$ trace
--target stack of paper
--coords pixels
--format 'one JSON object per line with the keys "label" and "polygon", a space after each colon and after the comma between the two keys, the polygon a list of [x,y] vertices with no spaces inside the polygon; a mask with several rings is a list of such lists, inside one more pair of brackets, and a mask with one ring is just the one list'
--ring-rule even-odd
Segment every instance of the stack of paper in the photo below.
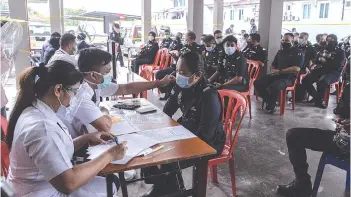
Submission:
{"label": "stack of paper", "polygon": [[[160,142],[154,139],[135,133],[133,134],[126,134],[118,137],[118,142],[121,143],[125,140],[127,142],[127,146],[128,148],[124,157],[120,160],[113,161],[112,164],[124,164],[128,163],[131,159],[138,155],[139,153],[148,148],[159,143],[161,143]],[[89,159],[94,159],[106,151],[110,148],[115,145],[114,142],[109,144],[93,146],[88,148],[88,155],[91,155],[87,158]]]}
{"label": "stack of paper", "polygon": [[147,130],[138,132],[138,134],[148,137],[161,142],[162,143],[167,142],[180,140],[192,138],[196,137],[195,135],[182,126],[180,125],[181,126],[169,127],[158,129]]}
{"label": "stack of paper", "polygon": [[112,121],[113,123],[111,127],[111,133],[118,136],[119,135],[125,134],[132,133],[139,131],[139,129],[134,126],[127,120],[121,115],[115,115],[112,117]]}

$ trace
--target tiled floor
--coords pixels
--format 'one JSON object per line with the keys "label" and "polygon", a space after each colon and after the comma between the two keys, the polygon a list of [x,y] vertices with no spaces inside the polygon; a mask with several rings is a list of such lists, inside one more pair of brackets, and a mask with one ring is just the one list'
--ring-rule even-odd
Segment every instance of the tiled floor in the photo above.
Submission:
{"label": "tiled floor", "polygon": [[[253,99],[253,118],[251,121],[247,115],[243,122],[238,142],[238,146],[235,151],[235,158],[237,193],[239,197],[278,197],[275,191],[277,185],[290,182],[294,177],[292,167],[289,162],[285,138],[285,133],[289,128],[298,127],[317,127],[327,129],[334,129],[334,124],[331,119],[333,118],[332,110],[335,106],[335,96],[331,96],[330,105],[328,109],[324,110],[319,109],[303,104],[297,104],[295,111],[291,111],[291,106],[287,106],[285,115],[281,116],[277,113],[273,115],[264,114],[259,108],[261,103]],[[351,196],[348,194],[344,195],[346,172],[327,165],[322,181],[318,197],[336,197]],[[207,196],[214,197],[227,197],[232,196],[228,164],[219,165],[219,184],[215,185],[208,181],[207,190]],[[129,196],[134,197],[140,197],[150,186],[140,182],[128,185]],[[308,151],[308,161],[310,165],[309,171],[313,181],[321,154],[313,151]],[[14,79],[11,79],[5,89],[11,101],[13,101],[16,93],[15,90]],[[187,187],[191,187],[192,173],[191,169],[187,169],[183,171],[184,179]],[[164,103],[158,100],[154,93],[149,92],[149,100],[162,109]]]}

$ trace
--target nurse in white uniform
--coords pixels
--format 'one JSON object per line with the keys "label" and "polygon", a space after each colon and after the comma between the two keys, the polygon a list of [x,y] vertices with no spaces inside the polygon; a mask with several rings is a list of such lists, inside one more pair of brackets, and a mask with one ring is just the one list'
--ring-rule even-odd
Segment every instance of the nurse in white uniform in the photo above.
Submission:
{"label": "nurse in white uniform", "polygon": [[82,77],[72,64],[61,61],[56,61],[45,67],[30,67],[21,74],[19,82],[20,89],[16,102],[9,121],[8,134],[8,144],[11,149],[10,158],[10,166],[8,180],[12,185],[16,196],[36,197],[71,196],[75,197],[106,196],[106,183],[104,178],[95,176],[111,161],[121,159],[125,153],[125,142],[114,146],[99,157],[95,159],[85,163],[73,166],[71,162],[74,151],[88,144],[94,144],[103,143],[112,137],[107,133],[99,132],[83,135],[72,140],[67,128],[55,114],[62,113],[66,113],[65,110],[74,96],[80,85]]}

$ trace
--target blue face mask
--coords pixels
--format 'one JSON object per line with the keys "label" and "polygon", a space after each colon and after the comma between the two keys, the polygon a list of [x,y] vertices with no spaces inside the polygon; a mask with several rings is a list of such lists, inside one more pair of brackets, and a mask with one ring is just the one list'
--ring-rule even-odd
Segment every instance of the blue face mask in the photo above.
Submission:
{"label": "blue face mask", "polygon": [[184,88],[189,88],[193,85],[189,84],[189,78],[191,77],[187,77],[182,75],[178,73],[177,72],[176,78],[176,82],[179,87]]}
{"label": "blue face mask", "polygon": [[235,47],[225,47],[225,53],[230,56],[231,55],[235,53],[236,49]]}
{"label": "blue face mask", "polygon": [[100,89],[102,89],[106,87],[110,84],[111,84],[112,78],[113,77],[109,74],[105,75],[104,76],[104,81],[100,84],[99,84],[96,86]]}

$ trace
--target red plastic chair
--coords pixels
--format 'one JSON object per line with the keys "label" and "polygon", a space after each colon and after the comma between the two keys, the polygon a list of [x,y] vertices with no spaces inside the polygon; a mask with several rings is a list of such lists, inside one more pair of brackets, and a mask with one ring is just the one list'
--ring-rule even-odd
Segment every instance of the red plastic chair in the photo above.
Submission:
{"label": "red plastic chair", "polygon": [[[245,97],[236,91],[228,90],[218,90],[221,97],[223,109],[225,113],[224,130],[226,134],[227,138],[222,154],[218,157],[214,159],[209,160],[209,165],[211,176],[212,182],[218,183],[217,168],[218,165],[224,163],[229,162],[230,176],[231,174],[232,192],[234,197],[236,196],[235,174],[234,151],[236,147],[237,142],[241,123],[245,115],[247,105],[247,101]],[[226,111],[224,109],[224,102],[225,98],[228,98],[228,102],[227,106]],[[232,138],[233,126],[237,123],[237,126],[233,137]],[[237,122],[237,113],[240,115],[240,120],[239,118]]]}
{"label": "red plastic chair", "polygon": [[9,164],[10,164],[9,158],[9,154],[10,152],[8,147],[6,143],[2,141],[1,142],[1,176],[7,177],[8,175]]}
{"label": "red plastic chair", "polygon": [[145,68],[149,68],[149,67],[153,68],[154,66],[159,64],[162,51],[162,49],[159,49],[156,54],[155,59],[154,57],[154,62],[151,64],[145,64],[141,65],[140,69],[141,71],[145,69]]}
{"label": "red plastic chair", "polygon": [[248,102],[249,108],[250,119],[252,119],[251,106],[251,90],[253,86],[254,81],[256,80],[259,74],[260,69],[260,65],[259,62],[250,60],[247,60],[248,68],[249,80],[249,88],[247,92],[241,92],[242,95],[246,97]]}
{"label": "red plastic chair", "polygon": [[329,106],[328,105],[329,103],[330,91],[332,86],[335,86],[336,90],[336,102],[338,105],[339,99],[340,99],[342,90],[343,84],[338,81],[338,82],[333,83],[330,85],[328,87],[324,96],[325,105]]}
{"label": "red plastic chair", "polygon": [[2,116],[1,117],[1,126],[2,134],[5,136],[2,136],[6,138],[7,136],[7,131],[8,123],[7,119]]}

